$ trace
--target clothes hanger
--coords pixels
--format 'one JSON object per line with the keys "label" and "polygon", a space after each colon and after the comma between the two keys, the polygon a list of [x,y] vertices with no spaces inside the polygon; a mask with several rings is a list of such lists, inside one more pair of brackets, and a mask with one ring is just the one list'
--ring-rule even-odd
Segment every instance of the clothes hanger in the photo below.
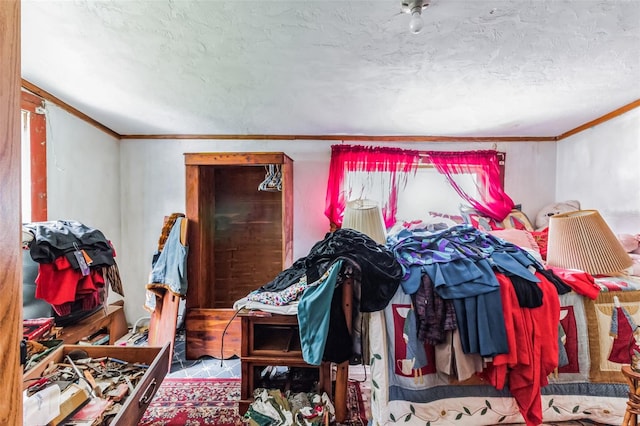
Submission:
{"label": "clothes hanger", "polygon": [[268,166],[265,166],[266,174],[265,178],[259,185],[257,190],[262,191],[273,192],[282,191],[282,174],[280,165],[269,164]]}

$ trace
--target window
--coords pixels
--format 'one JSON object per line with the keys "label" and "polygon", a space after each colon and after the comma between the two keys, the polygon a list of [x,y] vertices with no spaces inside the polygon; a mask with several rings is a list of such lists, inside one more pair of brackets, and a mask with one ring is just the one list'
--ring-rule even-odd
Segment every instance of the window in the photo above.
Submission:
{"label": "window", "polygon": [[[451,215],[460,215],[460,205],[466,203],[451,186],[444,175],[440,174],[435,167],[428,165],[419,165],[414,175],[409,176],[405,187],[399,188],[398,194],[396,218],[397,221],[426,220],[429,216],[429,211]],[[357,171],[345,173],[347,199],[369,198],[375,200],[383,200],[386,193],[384,189],[389,187],[390,173]],[[457,183],[469,194],[474,197],[479,197],[474,174],[464,174],[456,176]]]}
{"label": "window", "polygon": [[[435,212],[455,216],[460,214],[460,206],[468,204],[456,192],[451,186],[444,175],[440,174],[435,167],[427,165],[420,165],[416,171],[415,176],[408,180],[406,187],[399,193],[397,216],[397,220],[425,220],[429,218],[429,212]],[[475,174],[461,174],[456,177],[457,184],[467,193],[475,198],[479,197],[476,183]]]}
{"label": "window", "polygon": [[46,120],[44,112],[44,101],[36,95],[23,91],[21,95],[22,152],[22,222],[28,222],[47,221],[47,179],[46,156]]}
{"label": "window", "polygon": [[[333,226],[341,226],[346,201],[363,198],[368,198],[380,203],[385,224],[389,228],[398,220],[411,220],[428,218],[428,213],[455,214],[462,201],[484,215],[500,221],[513,209],[514,203],[503,190],[504,154],[493,150],[459,151],[428,151],[406,150],[389,147],[366,147],[341,144],[332,146],[332,151],[325,209],[325,213]],[[403,214],[398,216],[401,199]]]}

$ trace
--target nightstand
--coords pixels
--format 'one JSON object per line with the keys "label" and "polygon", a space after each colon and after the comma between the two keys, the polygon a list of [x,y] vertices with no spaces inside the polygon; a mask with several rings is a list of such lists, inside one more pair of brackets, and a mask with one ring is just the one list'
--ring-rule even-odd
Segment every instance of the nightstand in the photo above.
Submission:
{"label": "nightstand", "polygon": [[[259,311],[251,311],[240,313],[242,333],[241,346],[241,398],[239,404],[239,411],[241,415],[245,413],[253,399],[253,391],[266,381],[261,375],[266,366],[287,366],[292,370],[311,370],[309,374],[304,374],[305,378],[311,377],[316,380],[318,392],[326,392],[335,406],[337,422],[345,419],[346,415],[346,394],[348,374],[345,374],[345,367],[348,371],[348,363],[340,364],[335,385],[335,392],[332,391],[331,368],[331,362],[324,362],[319,366],[307,364],[303,358],[299,335],[297,316],[289,315],[270,314]],[[295,391],[295,387],[304,385],[299,378],[291,378],[280,382],[278,387]]]}

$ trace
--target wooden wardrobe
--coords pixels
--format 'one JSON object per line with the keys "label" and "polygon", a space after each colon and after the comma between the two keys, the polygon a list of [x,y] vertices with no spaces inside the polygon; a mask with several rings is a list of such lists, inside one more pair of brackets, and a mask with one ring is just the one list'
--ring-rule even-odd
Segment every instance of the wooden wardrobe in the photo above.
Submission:
{"label": "wooden wardrobe", "polygon": [[[186,181],[186,215],[189,221],[188,286],[185,317],[186,339],[186,358],[196,359],[204,355],[226,358],[240,354],[241,338],[241,326],[238,318],[230,322],[234,315],[233,303],[268,282],[292,264],[293,202],[293,161],[282,152],[264,153],[253,152],[237,153],[185,153]],[[266,191],[257,189],[269,172],[277,170],[282,190]]]}

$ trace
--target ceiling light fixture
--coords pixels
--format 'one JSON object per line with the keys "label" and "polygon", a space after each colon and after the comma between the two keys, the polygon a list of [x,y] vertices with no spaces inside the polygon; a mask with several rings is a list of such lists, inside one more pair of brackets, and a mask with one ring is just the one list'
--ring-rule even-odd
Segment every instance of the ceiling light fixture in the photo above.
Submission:
{"label": "ceiling light fixture", "polygon": [[402,0],[402,12],[406,13],[411,15],[409,26],[411,33],[417,34],[421,31],[424,25],[421,14],[423,9],[429,5],[429,0]]}

